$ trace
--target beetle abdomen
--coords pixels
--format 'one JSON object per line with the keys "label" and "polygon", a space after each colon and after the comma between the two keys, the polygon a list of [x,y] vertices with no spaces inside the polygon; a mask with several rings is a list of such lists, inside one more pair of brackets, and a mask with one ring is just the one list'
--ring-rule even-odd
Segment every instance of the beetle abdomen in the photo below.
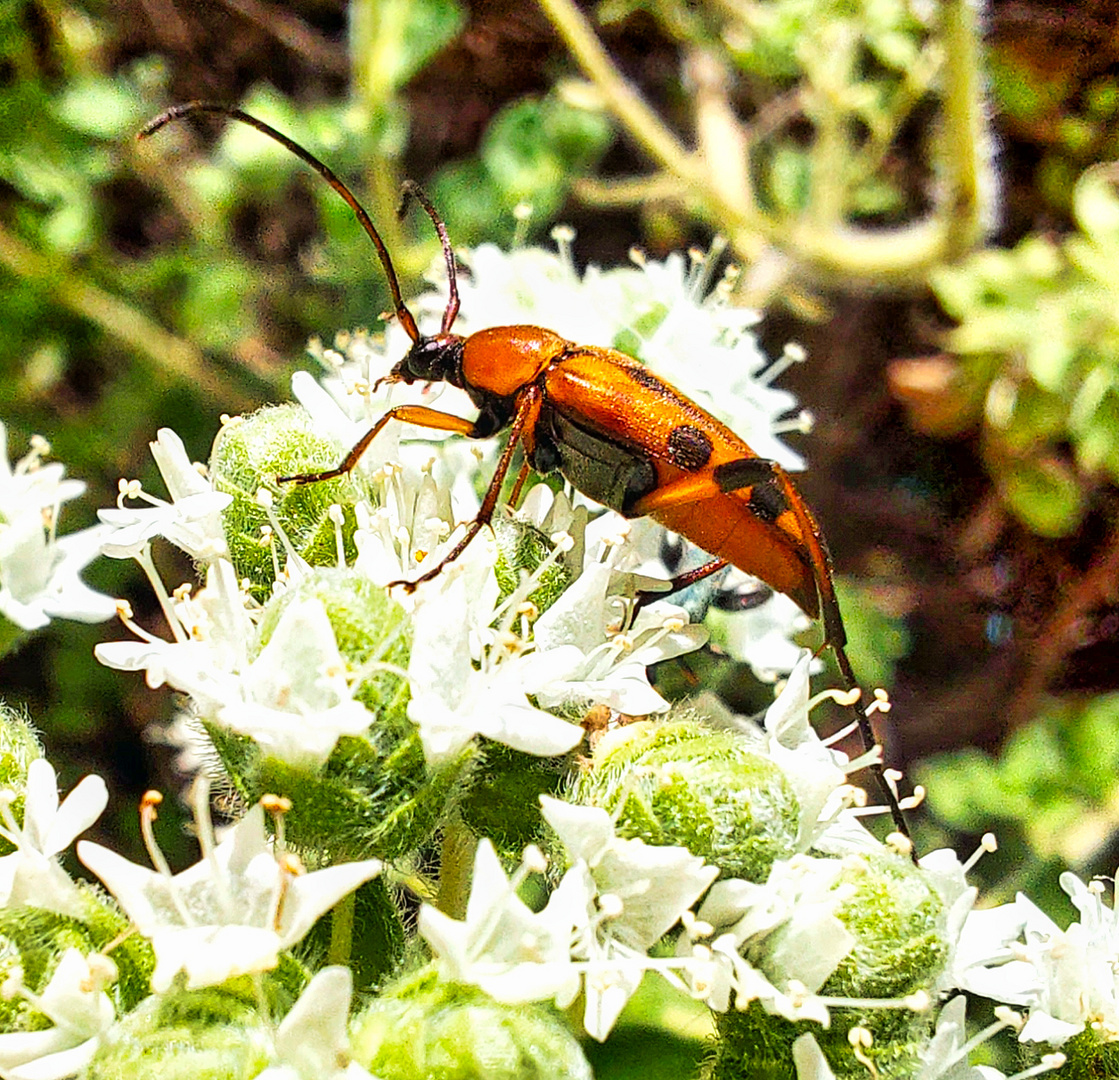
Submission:
{"label": "beetle abdomen", "polygon": [[554,409],[545,408],[537,429],[533,464],[537,471],[559,470],[570,483],[589,498],[630,517],[634,503],[657,486],[656,469],[648,457],[615,440],[584,428]]}

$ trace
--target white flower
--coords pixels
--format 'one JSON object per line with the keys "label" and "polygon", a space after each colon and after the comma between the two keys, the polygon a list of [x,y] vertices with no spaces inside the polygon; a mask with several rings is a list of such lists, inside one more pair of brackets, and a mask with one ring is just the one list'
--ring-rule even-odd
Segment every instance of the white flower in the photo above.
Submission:
{"label": "white flower", "polygon": [[[611,590],[621,575],[613,567],[613,555],[599,556],[598,547],[588,540],[587,553],[582,572],[534,624],[533,635],[538,657],[547,658],[556,673],[536,694],[538,702],[546,707],[601,704],[631,716],[667,711],[668,704],[649,684],[647,670],[653,664],[702,647],[708,636],[702,627],[690,625],[685,610],[661,600],[642,608],[631,625],[621,633],[616,625],[624,608]],[[597,524],[622,523],[619,515],[607,514]]]}
{"label": "white flower", "polygon": [[101,663],[118,670],[145,670],[147,684],[153,688],[166,684],[185,692],[192,692],[196,687],[225,686],[230,674],[244,670],[248,664],[248,652],[254,633],[253,625],[232,564],[225,560],[216,560],[207,567],[206,586],[196,594],[177,593],[175,602],[163,605],[172,633],[172,641],[156,638],[136,626],[129,625],[143,640],[99,643],[93,653]]}
{"label": "white flower", "polygon": [[434,765],[454,757],[475,735],[482,735],[527,753],[546,757],[564,753],[582,741],[582,728],[532,706],[527,695],[536,693],[556,673],[551,663],[531,654],[510,655],[496,647],[484,647],[477,670],[470,659],[478,644],[471,632],[479,627],[478,612],[493,612],[492,570],[481,562],[451,565],[426,587],[414,617],[412,649],[408,669],[411,694],[407,715],[418,725],[427,760]]}
{"label": "white flower", "polygon": [[829,1017],[826,1006],[815,994],[854,944],[854,938],[834,913],[849,898],[850,890],[836,882],[843,869],[842,861],[797,855],[792,860],[776,860],[764,885],[732,878],[715,883],[700,908],[697,918],[712,931],[710,950],[713,965],[701,994],[716,1011],[726,1011],[732,1003],[741,1010],[757,999],[766,1011],[792,1020],[811,1019],[826,1025]]}
{"label": "white flower", "polygon": [[55,858],[97,820],[108,803],[107,786],[99,776],[86,776],[59,805],[55,770],[45,759],[35,759],[29,765],[24,798],[24,816],[22,828],[15,822],[10,808],[14,792],[0,793],[1,835],[16,847],[16,851],[0,858],[0,904],[11,907],[30,905],[77,917],[83,914],[80,891]]}
{"label": "white flower", "polygon": [[[217,721],[231,730],[250,736],[267,754],[294,765],[312,769],[326,762],[341,735],[359,735],[368,729],[373,717],[361,703],[354,700],[331,622],[321,601],[315,598],[289,602],[265,647],[227,692],[214,697]],[[186,688],[199,697],[213,693],[211,688]]]}
{"label": "white flower", "polygon": [[1002,1080],[1003,1074],[996,1069],[986,1066],[970,1066],[965,1048],[967,1044],[967,1032],[965,1016],[967,999],[962,995],[956,995],[942,1008],[938,1016],[934,1035],[922,1054],[922,1067],[915,1080]]}
{"label": "white flower", "polygon": [[66,618],[84,622],[100,622],[112,616],[117,608],[114,600],[88,587],[78,575],[99,553],[105,529],[97,525],[56,539],[53,528],[45,529],[39,510],[0,525],[0,613],[25,630],[38,629],[48,624],[52,618]]}
{"label": "white flower", "polygon": [[26,631],[45,627],[52,618],[68,618],[85,622],[98,622],[110,617],[116,609],[114,600],[87,587],[78,575],[98,553],[104,531],[97,526],[58,538],[56,532],[61,503],[79,495],[86,488],[83,482],[63,479],[64,468],[60,463],[43,464],[41,458],[50,448],[39,436],[32,440],[30,452],[12,466],[7,458],[7,428],[0,422],[0,614]]}
{"label": "white flower", "polygon": [[156,993],[168,990],[179,971],[185,972],[188,989],[216,985],[234,975],[273,969],[281,951],[299,942],[317,919],[341,899],[380,871],[378,859],[341,864],[306,873],[289,857],[278,858],[270,849],[265,832],[263,810],[258,803],[216,847],[206,812],[196,809],[204,858],[178,875],[144,869],[107,848],[85,841],[78,843],[78,857],[112,892],[142,935],[150,938],[157,958],[151,984]]}
{"label": "white flower", "polygon": [[647,845],[643,840],[616,837],[612,818],[601,808],[579,806],[541,795],[542,814],[561,839],[573,863],[563,881],[571,880],[572,895],[582,892],[573,956],[586,962],[584,1027],[593,1038],[604,1040],[650,965],[646,953],[674,925],[718,876],[718,870],[683,847]]}
{"label": "white flower", "polygon": [[[938,1016],[935,1033],[921,1056],[921,1067],[912,1080],[1005,1080],[1003,1072],[987,1066],[972,1066],[968,1064],[965,1048],[967,1038],[965,1020],[966,999],[959,994],[945,1005]],[[835,1080],[835,1076],[812,1034],[805,1032],[794,1041],[792,1051],[797,1080]]]}
{"label": "white flower", "polygon": [[[964,934],[977,926],[988,931],[988,941],[993,943],[985,968],[969,970],[965,988],[986,987],[981,991],[999,1000],[1029,1007],[1029,1017],[1019,1039],[1059,1046],[1090,1022],[1113,1036],[1119,1029],[1119,924],[1114,906],[1103,903],[1104,886],[1098,879],[1086,885],[1068,871],[1060,876],[1060,884],[1082,916],[1063,931],[1025,896],[1018,894],[1013,904],[994,909],[994,913],[975,912],[969,917]],[[998,919],[995,928],[983,924]]]}
{"label": "white flower", "polygon": [[[208,561],[228,554],[220,512],[233,500],[231,495],[214,491],[210,482],[188,458],[182,441],[172,429],[164,428],[158,432],[156,441],[149,444],[172,500],[168,503],[149,495],[136,483],[122,483],[117,507],[99,510],[98,517],[108,526],[103,543],[104,554],[116,558],[134,557],[154,537],[163,536],[194,558]],[[142,499],[148,507],[126,506],[125,499]]]}
{"label": "white flower", "polygon": [[[439,561],[462,536],[465,529],[454,522],[472,519],[479,506],[471,488],[472,502],[453,498],[451,483],[436,481],[433,458],[418,470],[387,463],[372,477],[381,483],[380,504],[374,509],[361,502],[355,508],[358,527],[353,537],[358,553],[353,568],[379,585],[414,579]],[[479,536],[457,561],[485,560],[485,542]],[[408,609],[419,599],[398,591],[397,599]]]}
{"label": "white flower", "polygon": [[444,979],[478,986],[502,1003],[515,1004],[553,999],[562,1007],[572,1001],[579,987],[579,974],[571,964],[570,949],[574,921],[567,891],[561,884],[541,913],[533,913],[517,895],[517,888],[527,872],[524,866],[513,882],[506,876],[490,840],[482,840],[478,846],[465,920],[454,920],[426,903],[419,914],[419,932],[432,947]]}
{"label": "white flower", "polygon": [[343,966],[331,966],[323,969],[314,976],[278,1028],[275,1037],[276,1052],[280,1062],[258,1074],[257,1080],[372,1080],[371,1073],[351,1060],[347,1024],[352,994],[352,972]]}
{"label": "white flower", "polygon": [[115,1009],[109,996],[104,990],[106,961],[102,958],[94,965],[74,947],[63,953],[48,984],[39,996],[22,987],[18,992],[53,1023],[52,1027],[37,1031],[0,1033],[0,1074],[7,1080],[60,1080],[78,1074],[92,1058],[103,1036],[115,1020]]}
{"label": "white flower", "polygon": [[182,597],[169,612],[177,640],[99,643],[94,656],[109,666],[124,670],[145,670],[149,686],[167,684],[192,696],[199,712],[231,730],[250,736],[266,753],[294,765],[313,769],[326,761],[341,735],[361,735],[373,720],[370,713],[354,698],[332,626],[320,600],[291,601],[282,613],[267,644],[251,663],[247,658],[255,633],[230,563],[216,559],[207,571],[207,587],[195,597]]}
{"label": "white flower", "polygon": [[83,481],[62,479],[66,467],[58,462],[43,464],[42,457],[49,452],[49,444],[39,436],[32,437],[29,453],[17,461],[14,466],[9,463],[7,449],[8,437],[7,426],[0,420],[0,522],[9,523],[26,514],[42,511],[55,511],[60,504],[82,494],[86,486]]}

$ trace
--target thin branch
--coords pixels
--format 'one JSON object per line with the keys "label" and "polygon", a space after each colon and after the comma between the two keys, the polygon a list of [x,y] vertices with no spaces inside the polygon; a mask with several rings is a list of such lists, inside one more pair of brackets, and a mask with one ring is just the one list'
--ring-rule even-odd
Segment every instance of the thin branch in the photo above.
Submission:
{"label": "thin branch", "polygon": [[165,330],[136,308],[80,276],[63,262],[35,251],[0,225],[0,263],[17,276],[36,283],[63,307],[95,323],[107,333],[148,358],[158,369],[190,383],[231,407],[229,385],[215,375],[207,360],[197,348]]}

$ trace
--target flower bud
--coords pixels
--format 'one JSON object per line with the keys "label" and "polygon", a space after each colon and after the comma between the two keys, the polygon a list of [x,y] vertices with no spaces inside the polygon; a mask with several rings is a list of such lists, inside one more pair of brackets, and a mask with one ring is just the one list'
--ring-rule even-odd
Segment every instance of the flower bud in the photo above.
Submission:
{"label": "flower bud", "polygon": [[[443,767],[433,769],[427,764],[416,727],[406,715],[409,693],[406,676],[412,636],[411,622],[404,610],[378,585],[358,574],[335,568],[319,568],[269,601],[261,619],[259,649],[264,648],[289,605],[311,599],[320,601],[329,619],[349,681],[357,680],[352,697],[368,709],[370,726],[361,735],[342,735],[322,768],[309,768],[262,753],[246,737],[230,735],[214,723],[206,726],[239,791],[251,802],[269,793],[289,798],[292,806],[284,815],[285,836],[298,848],[318,849],[348,858],[395,858],[412,851],[430,837],[475,750],[472,745]],[[292,655],[290,663],[297,666],[302,658]]]}
{"label": "flower bud", "polygon": [[592,763],[577,778],[572,801],[602,807],[616,818],[618,835],[657,845],[680,845],[721,868],[723,876],[764,882],[775,859],[790,857],[796,850],[799,810],[797,799],[783,772],[773,762],[749,750],[744,740],[733,732],[712,729],[693,719],[681,718],[660,722],[640,721],[606,734],[596,745]]}
{"label": "flower bud", "polygon": [[215,989],[152,996],[115,1024],[82,1075],[85,1080],[221,1080],[250,1080],[268,1065],[273,1051],[269,1027],[249,1004],[235,995]]}
{"label": "flower bud", "polygon": [[592,1072],[577,1039],[552,1007],[533,1004],[508,1005],[498,1003],[477,988],[438,982],[431,968],[389,987],[356,1019],[350,1032],[353,1058],[381,1080],[414,1080],[418,1077],[436,1076],[443,1080],[551,1080],[557,1076],[570,1080],[591,1080]]}
{"label": "flower bud", "polygon": [[[356,522],[352,507],[360,496],[359,481],[349,477],[319,483],[278,485],[277,478],[325,470],[336,466],[344,456],[345,448],[313,431],[309,416],[298,406],[265,407],[251,415],[225,424],[215,440],[209,465],[215,491],[232,494],[234,500],[223,512],[223,524],[231,558],[239,578],[250,580],[254,596],[263,601],[270,595],[275,573],[274,548],[282,539],[271,535],[269,510],[297,552],[312,565],[338,565],[337,526],[331,516],[331,506],[340,505],[343,510],[342,534],[347,563],[357,554],[352,542]],[[271,508],[262,505],[259,494],[262,490],[270,496]],[[287,559],[281,547],[277,555],[281,568]]]}
{"label": "flower bud", "polygon": [[[855,938],[853,947],[819,991],[825,996],[900,1000],[921,989],[931,993],[948,955],[946,916],[943,902],[922,871],[905,857],[886,852],[848,857],[835,887],[852,891],[835,913]],[[866,1077],[867,1065],[853,1056],[847,1033],[856,1026],[865,1032],[861,1056],[874,1063],[882,1075],[910,1076],[919,1071],[920,1054],[932,1033],[933,1015],[900,1008],[833,1008],[831,1028],[815,1033],[818,1043],[839,1077]]]}
{"label": "flower bud", "polygon": [[[26,715],[0,701],[0,791],[10,791],[12,796],[10,804],[13,816],[20,822],[23,818],[23,804],[29,766],[32,761],[43,756],[42,749],[29,719]],[[0,837],[0,856],[9,853],[13,845]]]}
{"label": "flower bud", "polygon": [[[553,544],[549,537],[532,525],[520,520],[499,517],[493,522],[497,545],[497,557],[495,571],[502,599],[512,593],[520,583],[522,572],[533,575],[552,552]],[[549,607],[571,582],[571,574],[558,559],[539,572],[536,586],[527,598],[541,613]]]}

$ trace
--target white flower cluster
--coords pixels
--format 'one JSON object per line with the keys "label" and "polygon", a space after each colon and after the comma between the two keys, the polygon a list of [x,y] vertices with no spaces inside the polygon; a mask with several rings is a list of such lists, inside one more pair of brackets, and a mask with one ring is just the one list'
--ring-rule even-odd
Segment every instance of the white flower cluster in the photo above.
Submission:
{"label": "white flower cluster", "polygon": [[[812,417],[796,410],[796,398],[772,384],[787,367],[806,358],[799,347],[791,344],[774,363],[765,356],[750,329],[758,320],[758,313],[730,304],[733,272],[711,286],[721,246],[706,255],[672,253],[662,262],[634,254],[634,266],[604,270],[591,266],[581,276],[573,263],[570,229],[554,229],[557,251],[523,247],[507,252],[488,244],[459,254],[470,272],[458,281],[461,303],[456,331],[466,334],[482,328],[523,323],[544,326],[580,344],[620,349],[634,356],[744,438],[759,456],[777,461],[792,472],[804,468],[804,460],[779,437],[784,432],[809,430]],[[404,330],[394,321],[380,342],[363,333],[339,335],[331,349],[313,342],[311,353],[329,370],[321,384],[304,372],[293,376],[293,394],[313,417],[317,429],[351,446],[391,404],[422,403],[464,417],[473,409],[465,394],[445,384],[404,386],[399,384],[375,391],[375,382],[410,345]],[[712,582],[728,593],[759,592],[765,599],[733,614],[717,613],[721,644],[732,657],[750,664],[757,676],[772,681],[792,669],[800,650],[790,640],[810,622],[792,601],[733,568]],[[433,458],[433,445],[440,447],[434,466],[436,481],[451,487],[455,520],[468,518],[476,506],[475,483],[495,457],[495,440],[471,443],[392,424],[380,435],[360,466],[377,471],[385,460],[399,462],[411,478]],[[704,562],[705,555],[686,544],[680,563],[667,572],[661,560],[665,529],[644,521],[633,567],[661,579]],[[417,318],[438,321],[446,301],[445,265],[440,260],[430,275],[431,288],[412,304]]]}
{"label": "white flower cluster", "polygon": [[[311,872],[266,837],[264,809],[258,804],[217,844],[208,811],[209,788],[199,783],[195,809],[203,860],[174,876],[150,834],[155,802],[148,800],[142,821],[156,870],[148,870],[95,843],[80,841],[77,856],[112,892],[138,932],[150,941],[157,961],[150,985],[155,993],[168,992],[173,983],[190,988],[216,986],[237,975],[265,972],[278,965],[280,953],[300,941],[318,918],[382,868],[378,860],[343,863]],[[53,1023],[49,1028],[0,1034],[0,1075],[6,1080],[58,1080],[78,1074],[93,1057],[117,1022],[116,1007],[108,991],[119,975],[109,955],[70,947],[59,957],[49,982],[38,994],[25,985],[20,967],[11,968],[0,992],[6,1001],[19,997]],[[16,850],[0,859],[0,908],[52,911],[80,922],[95,901],[67,876],[57,857],[100,816],[107,802],[107,788],[99,777],[85,777],[60,805],[54,769],[42,758],[32,761],[27,774],[22,827],[15,822],[10,808],[16,793],[7,790],[0,799],[1,834]],[[269,1072],[270,1080],[317,1080],[323,1076],[357,1080],[370,1074],[352,1064],[343,1065],[351,982],[348,968],[324,968],[307,985],[300,1000],[275,1031],[275,1065]]]}

